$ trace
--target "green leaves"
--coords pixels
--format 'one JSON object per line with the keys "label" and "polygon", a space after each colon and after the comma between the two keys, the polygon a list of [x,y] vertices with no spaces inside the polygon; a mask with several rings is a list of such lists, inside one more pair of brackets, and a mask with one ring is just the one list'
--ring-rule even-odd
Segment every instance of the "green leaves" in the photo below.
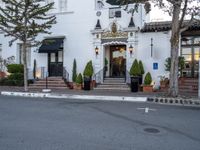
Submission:
{"label": "green leaves", "polygon": [[89,61],[86,66],[84,70],[84,74],[83,72],[84,77],[92,77],[93,73],[93,68],[92,61]]}
{"label": "green leaves", "polygon": [[141,72],[137,59],[135,59],[131,67],[130,71],[130,75],[133,76],[137,76],[141,75]]}
{"label": "green leaves", "polygon": [[152,81],[152,78],[150,72],[148,72],[145,77],[144,82],[145,85],[150,85]]}
{"label": "green leaves", "polygon": [[5,3],[5,7],[0,7],[0,29],[5,32],[5,36],[10,36],[15,37],[10,42],[10,46],[14,41],[19,40],[23,42],[28,41],[30,45],[34,45],[35,46],[39,42],[35,40],[35,37],[40,33],[44,33],[48,34],[51,32],[47,31],[52,27],[52,25],[56,23],[56,17],[53,15],[48,15],[49,10],[53,9],[53,7],[54,3],[50,3],[46,5],[43,5],[41,0],[22,0],[18,1],[14,0],[3,0],[1,1]]}

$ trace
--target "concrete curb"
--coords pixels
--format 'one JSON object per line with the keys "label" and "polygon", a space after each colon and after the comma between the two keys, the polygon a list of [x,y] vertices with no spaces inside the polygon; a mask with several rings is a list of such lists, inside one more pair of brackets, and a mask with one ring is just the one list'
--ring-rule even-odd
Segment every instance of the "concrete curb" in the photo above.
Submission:
{"label": "concrete curb", "polygon": [[200,107],[200,100],[189,99],[179,98],[172,98],[156,97],[148,97],[147,100],[147,102],[151,102],[161,104],[173,105],[184,106],[195,106]]}
{"label": "concrete curb", "polygon": [[145,102],[147,101],[147,97],[134,97],[118,96],[104,96],[88,95],[78,95],[64,94],[60,94],[44,93],[36,93],[20,92],[13,92],[3,91],[2,90],[1,95],[8,96],[19,96],[24,97],[41,98],[49,98],[66,99],[75,99],[94,100],[111,101],[118,101],[135,102]]}

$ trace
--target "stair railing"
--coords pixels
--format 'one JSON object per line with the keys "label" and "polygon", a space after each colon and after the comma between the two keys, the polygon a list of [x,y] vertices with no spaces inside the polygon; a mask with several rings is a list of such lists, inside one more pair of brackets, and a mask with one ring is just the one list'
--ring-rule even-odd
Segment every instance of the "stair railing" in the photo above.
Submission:
{"label": "stair railing", "polygon": [[66,84],[67,83],[69,82],[69,74],[67,70],[66,71],[66,67],[63,67],[63,78]]}
{"label": "stair railing", "polygon": [[98,71],[98,72],[93,75],[92,80],[95,80],[97,84],[99,84],[103,82],[104,80],[104,74],[105,68],[102,68],[102,69]]}
{"label": "stair railing", "polygon": [[131,78],[130,80],[131,75],[130,77],[130,72],[127,70],[126,69],[125,82],[128,84],[132,83],[131,82]]}

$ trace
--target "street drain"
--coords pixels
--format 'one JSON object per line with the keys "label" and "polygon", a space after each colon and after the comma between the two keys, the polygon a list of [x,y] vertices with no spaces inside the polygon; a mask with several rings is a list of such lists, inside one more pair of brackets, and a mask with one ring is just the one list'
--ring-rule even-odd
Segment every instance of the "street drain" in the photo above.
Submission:
{"label": "street drain", "polygon": [[148,133],[152,133],[155,134],[160,132],[158,129],[154,128],[145,128],[144,131]]}

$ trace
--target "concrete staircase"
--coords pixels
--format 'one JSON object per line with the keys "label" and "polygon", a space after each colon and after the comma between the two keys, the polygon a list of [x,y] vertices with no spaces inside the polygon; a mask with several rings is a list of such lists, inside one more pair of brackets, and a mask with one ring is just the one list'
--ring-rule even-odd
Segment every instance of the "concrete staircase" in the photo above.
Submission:
{"label": "concrete staircase", "polygon": [[123,78],[105,78],[103,83],[98,85],[95,89],[94,87],[94,90],[117,90],[130,91],[130,90],[129,86],[125,83],[125,79]]}
{"label": "concrete staircase", "polygon": [[[68,87],[62,78],[63,77],[48,77],[48,88],[51,89],[68,89]],[[39,79],[41,80],[37,80],[33,83],[35,84],[29,84],[29,88],[32,89],[45,89],[46,87],[46,79]]]}
{"label": "concrete staircase", "polygon": [[179,79],[179,92],[182,93],[195,95],[198,94],[198,79],[196,78],[181,78],[183,79]]}

